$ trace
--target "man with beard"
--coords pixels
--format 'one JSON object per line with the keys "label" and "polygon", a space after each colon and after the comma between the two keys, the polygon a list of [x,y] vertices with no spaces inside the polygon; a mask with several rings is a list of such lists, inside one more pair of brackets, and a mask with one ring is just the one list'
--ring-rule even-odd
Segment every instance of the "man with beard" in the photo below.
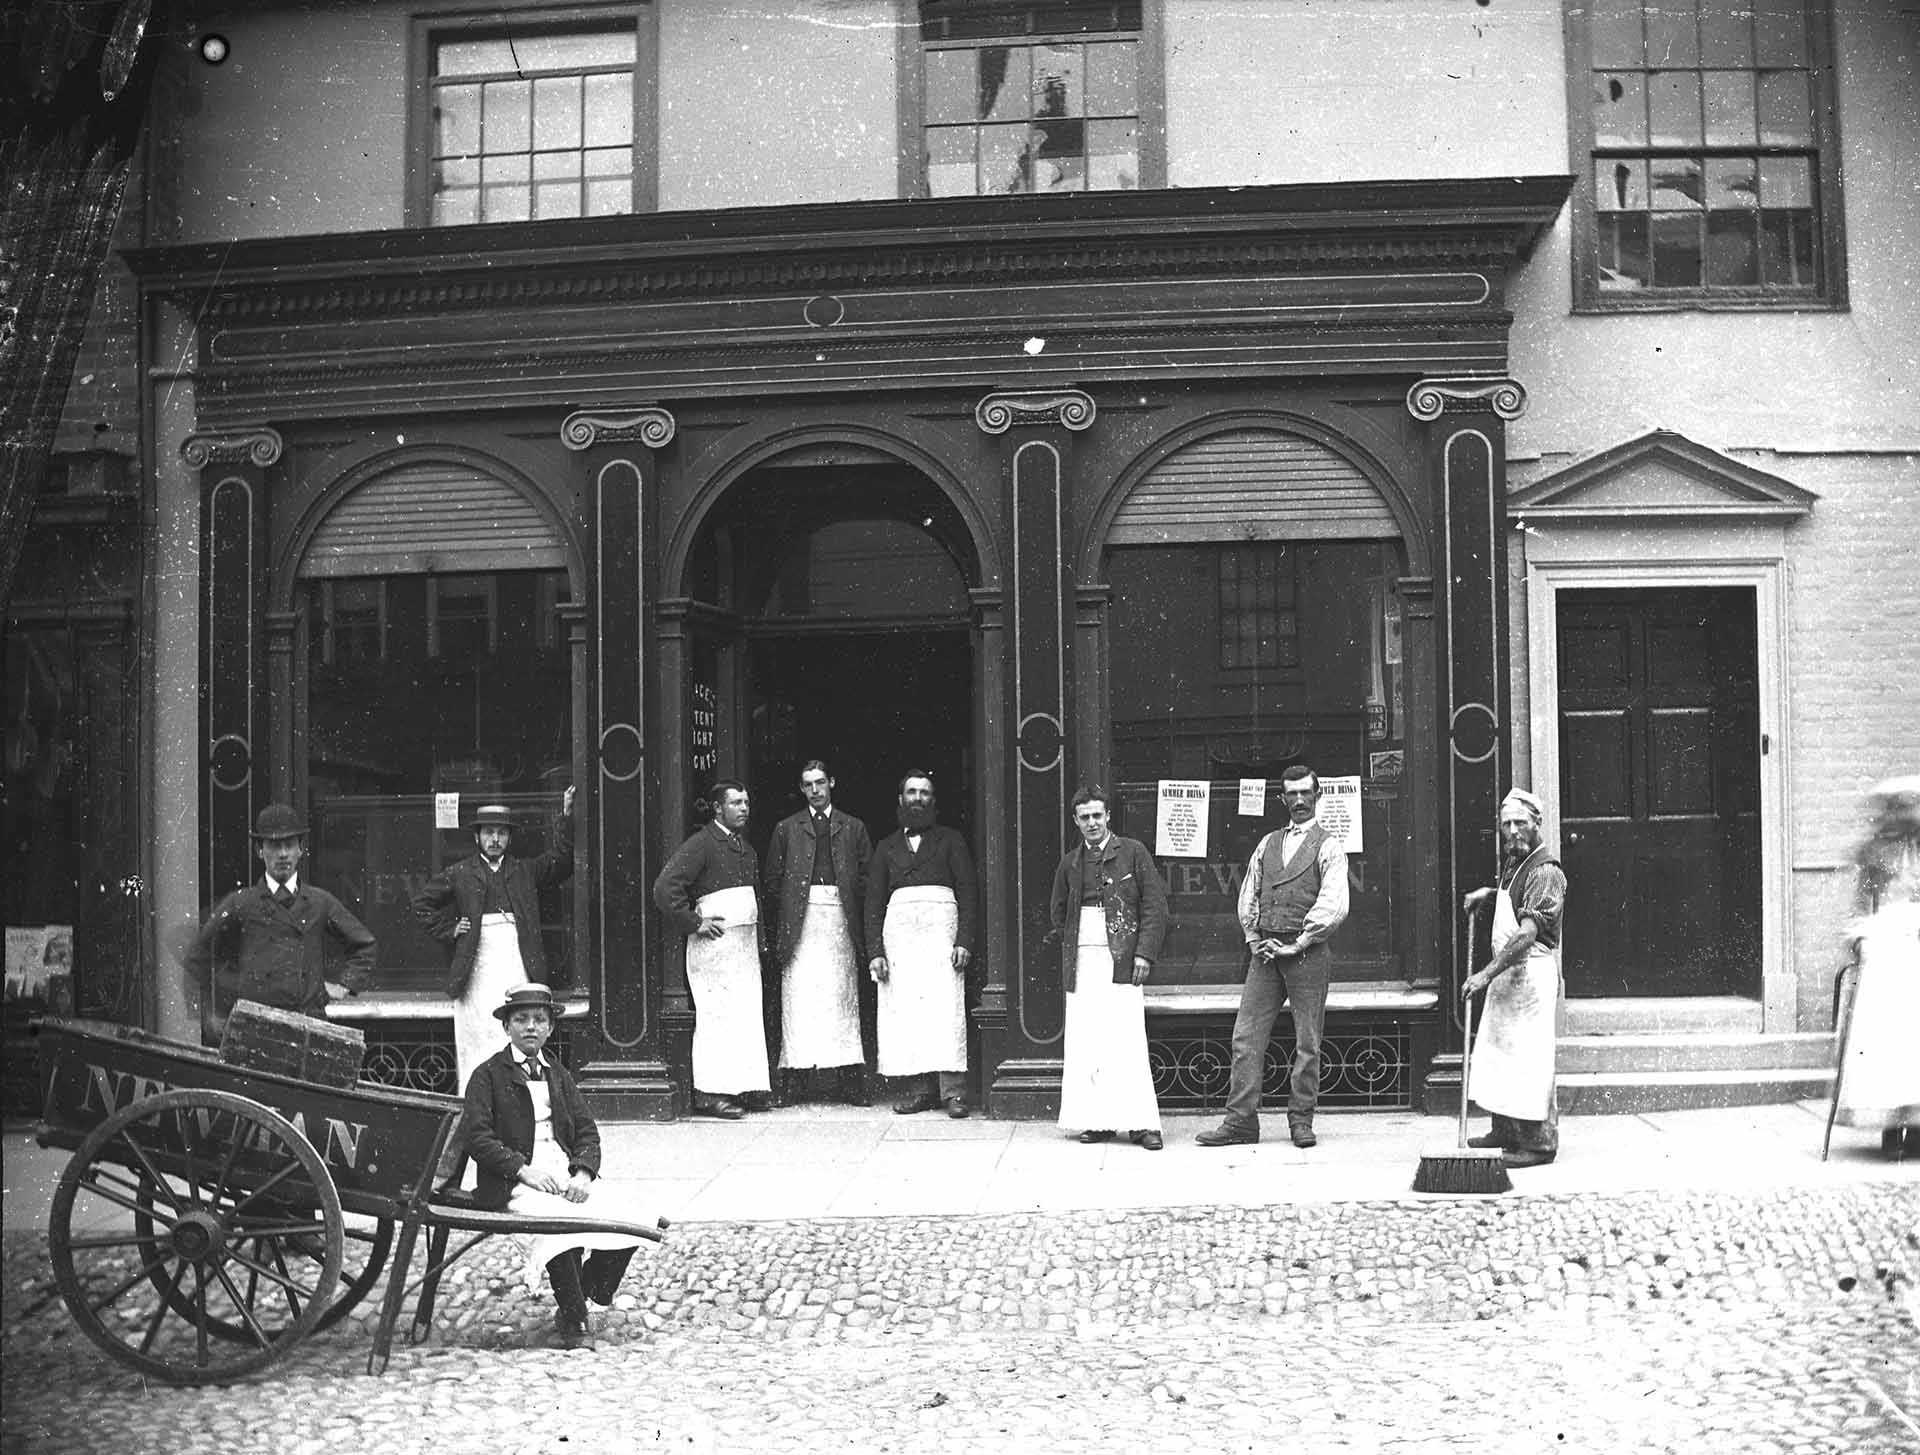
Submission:
{"label": "man with beard", "polygon": [[1472,1045],[1469,1097],[1492,1115],[1491,1133],[1469,1139],[1469,1147],[1500,1147],[1509,1169],[1550,1164],[1557,1154],[1557,1117],[1554,1103],[1555,1015],[1560,989],[1559,949],[1568,882],[1561,867],[1542,842],[1543,805],[1535,795],[1515,787],[1502,801],[1498,823],[1504,857],[1498,887],[1482,887],[1465,896],[1464,907],[1471,915],[1493,899],[1492,959],[1462,982],[1462,1000],[1486,989],[1483,1015]]}
{"label": "man with beard", "polygon": [[875,849],[866,893],[865,938],[874,954],[868,966],[878,990],[878,1070],[884,1076],[921,1078],[919,1088],[893,1107],[897,1114],[913,1114],[944,1105],[951,1118],[966,1118],[965,1082],[966,1064],[965,972],[973,956],[978,934],[978,888],[974,865],[964,840],[955,830],[937,824],[933,779],[917,769],[901,779],[898,802],[899,828]]}
{"label": "man with beard", "polygon": [[1258,1142],[1264,1060],[1281,1005],[1289,1006],[1295,1031],[1295,1050],[1289,1087],[1288,1118],[1292,1143],[1303,1149],[1316,1145],[1313,1121],[1320,1083],[1321,1051],[1331,967],[1330,936],[1346,918],[1349,906],[1347,857],[1341,844],[1317,822],[1318,778],[1311,768],[1296,764],[1281,775],[1281,798],[1291,820],[1287,829],[1266,834],[1254,849],[1238,902],[1239,916],[1251,957],[1233,1033],[1229,1095],[1220,1127],[1197,1135],[1198,1145],[1214,1147]]}
{"label": "man with beard", "polygon": [[802,766],[800,785],[807,807],[778,824],[770,842],[764,880],[765,903],[777,916],[773,941],[775,960],[781,971],[780,1100],[790,1099],[792,1073],[815,1068],[840,1068],[839,1096],[849,1105],[868,1106],[857,977],[861,962],[861,899],[873,847],[863,821],[831,806],[834,781],[824,762],[815,758]]}
{"label": "man with beard", "polygon": [[576,790],[567,787],[545,851],[531,860],[512,856],[513,817],[506,805],[482,805],[469,823],[478,851],[436,874],[414,898],[411,907],[429,935],[452,949],[447,991],[454,1001],[453,1023],[458,1081],[462,1094],[476,1067],[508,1043],[504,1025],[493,1014],[510,987],[527,982],[545,983],[548,977],[540,931],[539,891],[567,880],[574,870],[571,812]]}
{"label": "man with beard", "polygon": [[700,808],[713,816],[671,856],[653,885],[653,899],[672,927],[685,935],[685,968],[695,1013],[692,1048],[693,1112],[734,1121],[745,1115],[745,1098],[764,1099],[770,1088],[762,998],[757,854],[744,837],[750,813],[749,793],[738,780],[715,781]]}

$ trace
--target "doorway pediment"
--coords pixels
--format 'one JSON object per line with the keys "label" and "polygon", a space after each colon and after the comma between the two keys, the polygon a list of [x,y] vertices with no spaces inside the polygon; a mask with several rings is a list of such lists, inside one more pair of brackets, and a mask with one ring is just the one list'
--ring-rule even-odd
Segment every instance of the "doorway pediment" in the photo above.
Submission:
{"label": "doorway pediment", "polygon": [[1508,515],[1517,521],[1571,523],[1580,521],[1695,522],[1772,520],[1783,524],[1810,513],[1818,497],[1812,492],[1669,430],[1656,430],[1587,457],[1508,496]]}

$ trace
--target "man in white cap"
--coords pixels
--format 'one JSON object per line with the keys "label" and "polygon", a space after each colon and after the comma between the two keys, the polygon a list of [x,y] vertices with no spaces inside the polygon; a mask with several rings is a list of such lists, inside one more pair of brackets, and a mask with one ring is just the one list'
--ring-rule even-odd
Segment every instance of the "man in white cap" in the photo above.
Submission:
{"label": "man in white cap", "polygon": [[1554,1161],[1558,1146],[1554,1078],[1556,1041],[1555,1016],[1561,987],[1559,951],[1567,889],[1564,871],[1542,842],[1544,806],[1534,794],[1514,787],[1500,805],[1499,828],[1503,857],[1498,886],[1477,889],[1465,896],[1464,907],[1471,915],[1493,900],[1492,959],[1462,982],[1462,999],[1486,990],[1485,1008],[1472,1046],[1470,1083],[1464,1093],[1492,1115],[1492,1132],[1469,1140],[1470,1147],[1500,1148],[1510,1169],[1543,1165]]}
{"label": "man in white cap", "polygon": [[507,1042],[506,1033],[494,1014],[509,986],[549,979],[540,934],[539,890],[564,882],[574,871],[571,812],[576,790],[567,788],[545,852],[529,860],[512,856],[513,817],[506,805],[488,804],[477,809],[470,823],[478,852],[445,868],[414,897],[412,908],[430,935],[452,949],[447,991],[454,1001],[453,1023],[458,1082],[463,1091],[477,1066]]}

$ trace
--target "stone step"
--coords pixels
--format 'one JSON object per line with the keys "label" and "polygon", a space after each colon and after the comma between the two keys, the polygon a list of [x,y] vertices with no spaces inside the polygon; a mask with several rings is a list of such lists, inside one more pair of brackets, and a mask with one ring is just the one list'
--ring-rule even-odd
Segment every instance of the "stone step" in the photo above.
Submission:
{"label": "stone step", "polygon": [[1835,1059],[1834,1037],[1830,1032],[1764,1034],[1621,1034],[1562,1036],[1558,1042],[1556,1064],[1560,1074],[1722,1071],[1829,1070]]}
{"label": "stone step", "polygon": [[1614,1114],[1746,1106],[1825,1098],[1831,1095],[1833,1073],[1831,1068],[1791,1068],[1783,1069],[1704,1069],[1677,1071],[1577,1072],[1558,1076],[1557,1100],[1563,1114]]}

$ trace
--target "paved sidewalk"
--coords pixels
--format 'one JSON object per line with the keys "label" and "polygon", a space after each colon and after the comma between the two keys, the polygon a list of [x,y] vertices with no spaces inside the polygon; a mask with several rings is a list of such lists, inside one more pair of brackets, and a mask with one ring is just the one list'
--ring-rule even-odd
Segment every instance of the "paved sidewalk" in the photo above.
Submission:
{"label": "paved sidewalk", "polygon": [[[1287,1142],[1284,1117],[1268,1117],[1262,1144],[1209,1150],[1195,1145],[1194,1134],[1218,1121],[1215,1116],[1167,1116],[1165,1151],[1151,1154],[1122,1140],[1089,1147],[1051,1123],[948,1119],[939,1112],[899,1118],[887,1110],[805,1106],[752,1116],[740,1122],[616,1123],[604,1126],[606,1177],[679,1222],[730,1222],[1211,1206],[1248,1207],[1409,1198],[1421,1154],[1453,1146],[1454,1121],[1405,1113],[1322,1113],[1319,1146],[1303,1152]],[[1808,1102],[1756,1107],[1564,1118],[1560,1159],[1554,1165],[1511,1173],[1516,1195],[1831,1187],[1887,1180],[1920,1187],[1920,1160],[1883,1161],[1876,1135],[1837,1127],[1830,1161],[1819,1160],[1826,1102]],[[45,1229],[49,1200],[66,1154],[36,1147],[27,1124],[10,1124],[3,1134],[6,1230]]]}

